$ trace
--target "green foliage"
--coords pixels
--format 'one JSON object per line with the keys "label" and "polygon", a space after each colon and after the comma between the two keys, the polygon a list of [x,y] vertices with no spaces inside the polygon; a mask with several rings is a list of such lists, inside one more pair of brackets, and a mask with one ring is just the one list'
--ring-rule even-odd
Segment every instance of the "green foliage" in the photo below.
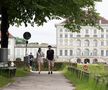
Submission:
{"label": "green foliage", "polygon": [[9,82],[13,82],[13,80],[12,79],[1,76],[0,77],[0,87],[2,87],[9,83]]}
{"label": "green foliage", "polygon": [[[89,64],[88,67],[88,72],[89,72],[95,75],[99,75],[104,76],[108,75],[108,71],[106,70],[105,69],[105,65],[103,64]],[[83,70],[83,65],[78,65],[78,69]],[[108,68],[107,67],[107,69],[108,69]]]}
{"label": "green foliage", "polygon": [[[62,62],[55,62],[54,67],[53,71],[54,70],[55,71],[62,70],[64,66],[66,63]],[[48,70],[48,62],[45,62],[44,65],[43,70]]]}
{"label": "green foliage", "polygon": [[[29,74],[29,70],[26,66],[26,68],[22,67],[24,68],[17,68],[16,73],[16,77],[20,77],[27,76]],[[10,83],[14,82],[13,78],[5,77],[2,75],[0,75],[0,87],[2,87],[8,84],[9,83]]]}
{"label": "green foliage", "polygon": [[95,7],[95,2],[101,0],[1,0],[0,2],[0,6],[6,8],[8,12],[9,19],[9,23],[13,25],[16,23],[18,26],[22,24],[24,21],[24,23],[26,27],[29,22],[33,27],[35,23],[38,25],[43,25],[43,23],[49,21],[47,20],[57,19],[64,18],[68,19],[65,26],[71,30],[74,31],[78,31],[79,28],[80,30],[80,26],[78,25],[83,25],[98,26],[97,23],[98,18],[99,20],[99,16],[94,7]]}
{"label": "green foliage", "polygon": [[71,71],[69,71],[66,67],[64,70],[64,74],[67,79],[69,79],[72,84],[74,84],[74,85],[76,89],[77,90],[107,90],[108,88],[106,84],[102,82],[98,82],[92,77],[89,78],[89,80],[84,77],[81,79],[78,78],[76,73],[74,73]]}
{"label": "green foliage", "polygon": [[[62,70],[65,65],[69,63],[61,62],[55,62],[54,67],[53,71],[54,70],[57,71],[58,70]],[[18,68],[29,67],[26,62],[25,64],[23,61],[16,61],[14,62],[16,67]],[[48,70],[48,62],[44,62],[43,67],[42,71],[43,70],[44,71]],[[38,66],[37,62],[33,62],[33,66],[32,66],[34,71],[35,69],[37,71],[38,70]]]}
{"label": "green foliage", "polygon": [[22,77],[27,76],[30,72],[29,73],[29,68],[25,67],[21,68],[17,68],[16,73],[16,77]]}

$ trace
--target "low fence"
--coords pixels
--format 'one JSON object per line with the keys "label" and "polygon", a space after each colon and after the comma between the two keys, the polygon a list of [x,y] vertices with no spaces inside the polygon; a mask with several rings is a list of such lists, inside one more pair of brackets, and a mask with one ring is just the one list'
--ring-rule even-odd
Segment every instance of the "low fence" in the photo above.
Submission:
{"label": "low fence", "polygon": [[72,74],[76,76],[78,79],[83,80],[89,81],[91,78],[95,83],[95,87],[94,88],[96,88],[98,86],[100,86],[100,89],[98,90],[103,90],[104,87],[106,89],[104,90],[108,90],[108,76],[105,76],[93,75],[90,73],[86,71],[80,70],[77,68],[73,66],[70,66],[69,65],[68,70],[72,72]]}
{"label": "low fence", "polygon": [[11,77],[15,77],[16,69],[16,67],[0,67],[0,75],[11,78]]}

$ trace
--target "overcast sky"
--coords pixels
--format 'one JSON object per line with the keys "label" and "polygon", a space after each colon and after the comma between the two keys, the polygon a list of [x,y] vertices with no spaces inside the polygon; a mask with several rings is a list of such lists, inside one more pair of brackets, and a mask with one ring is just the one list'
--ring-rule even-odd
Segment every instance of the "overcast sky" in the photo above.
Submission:
{"label": "overcast sky", "polygon": [[[56,44],[56,31],[55,24],[57,24],[63,21],[64,20],[59,21],[61,20],[54,20],[50,21],[42,26],[38,27],[37,26],[33,27],[29,26],[28,27],[20,26],[21,27],[10,26],[9,31],[12,35],[16,37],[20,37],[23,38],[23,33],[27,31],[31,33],[32,37],[31,35],[31,39],[29,39],[29,42],[36,42],[43,43]],[[96,8],[98,12],[99,12],[101,16],[106,17],[104,18],[108,19],[108,0],[102,0],[102,2],[98,2],[96,5]]]}

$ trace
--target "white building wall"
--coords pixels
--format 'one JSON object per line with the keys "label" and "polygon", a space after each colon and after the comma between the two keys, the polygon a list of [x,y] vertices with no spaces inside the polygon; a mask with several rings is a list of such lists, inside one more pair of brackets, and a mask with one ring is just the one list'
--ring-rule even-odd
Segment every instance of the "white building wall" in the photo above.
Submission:
{"label": "white building wall", "polygon": [[15,42],[15,38],[9,38],[9,42],[8,47],[9,51],[8,49],[8,57],[10,61],[14,61],[15,57],[14,52],[15,54],[15,48],[14,50]]}
{"label": "white building wall", "polygon": [[[25,48],[24,44],[20,45],[16,45],[15,48],[15,60],[17,58],[21,58],[22,62],[24,60],[25,52],[26,49]],[[29,55],[31,52],[33,54],[34,58],[36,58],[36,54],[38,50],[38,48],[41,46],[37,45],[31,45],[33,46],[28,46],[27,49],[27,54]],[[42,48],[41,48],[44,54],[45,59],[46,57],[46,53],[48,49],[47,46],[42,46]],[[54,53],[56,59],[56,48],[55,45],[52,49],[54,50]]]}
{"label": "white building wall", "polygon": [[[88,26],[83,26],[80,32],[80,33],[73,32],[73,33],[69,31],[66,30],[63,26],[63,24],[60,24],[56,25],[56,38],[57,42],[56,40],[57,44],[57,55],[59,59],[63,59],[76,58],[99,58],[97,59],[102,58],[108,58],[108,56],[106,56],[106,50],[108,50],[108,46],[106,42],[107,40],[108,42],[108,35],[106,38],[106,36],[108,33],[108,25],[101,25],[104,29],[104,31],[99,30],[96,28]],[[88,56],[84,56],[84,50],[87,49],[89,50],[89,54]],[[77,49],[80,49],[81,51],[81,55],[79,56],[78,57],[76,53]],[[85,46],[85,40],[88,40],[89,42],[89,46]],[[96,51],[97,55],[95,57],[93,54],[93,50],[97,50],[97,53]],[[73,50],[73,56],[70,56],[70,55],[69,51],[72,50]],[[101,55],[101,50],[104,50],[104,57],[102,56]],[[81,44],[81,46],[78,46],[78,42],[76,41],[80,40]],[[66,57],[65,54],[65,50],[68,50],[68,54]],[[62,50],[63,54],[64,55],[60,56],[60,50]],[[97,41],[97,46],[94,46],[94,41]],[[101,44],[103,40],[104,44],[103,47]],[[74,35],[72,36],[74,37],[70,37],[70,34]],[[101,34],[102,35],[103,33],[104,37],[102,38]],[[66,34],[68,35],[66,38]],[[80,37],[77,36],[79,35]],[[87,32],[88,30],[88,34]]]}

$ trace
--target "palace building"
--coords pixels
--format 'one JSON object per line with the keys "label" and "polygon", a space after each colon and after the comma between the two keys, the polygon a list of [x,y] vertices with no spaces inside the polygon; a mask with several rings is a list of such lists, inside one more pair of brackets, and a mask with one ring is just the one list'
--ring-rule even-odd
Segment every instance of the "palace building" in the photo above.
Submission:
{"label": "palace building", "polygon": [[101,17],[99,21],[100,26],[104,29],[102,30],[98,30],[97,28],[89,26],[82,26],[82,27],[79,33],[76,32],[72,32],[65,28],[64,27],[65,21],[59,24],[57,24],[55,25],[56,29],[56,33],[57,53],[56,51],[58,59],[63,60],[68,60],[75,61],[81,63],[82,63],[86,61],[89,63],[102,62],[106,62],[107,64],[108,60],[108,20],[104,19],[106,18]]}

